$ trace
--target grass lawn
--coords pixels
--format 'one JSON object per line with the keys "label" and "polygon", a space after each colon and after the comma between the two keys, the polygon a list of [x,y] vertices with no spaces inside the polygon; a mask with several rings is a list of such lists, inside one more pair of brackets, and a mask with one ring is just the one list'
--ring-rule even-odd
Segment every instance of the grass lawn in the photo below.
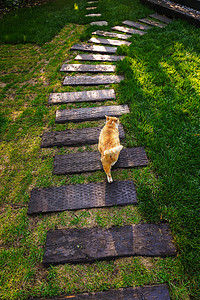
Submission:
{"label": "grass lawn", "polygon": [[[75,53],[69,51],[71,45],[87,38],[92,31],[86,24],[89,19],[84,17],[86,1],[76,1],[77,9],[72,1],[56,0],[46,5],[29,9],[22,9],[4,16],[0,23],[0,125],[0,269],[0,299],[27,299],[31,297],[46,297],[90,291],[102,291],[107,289],[161,283],[168,283],[171,299],[200,299],[200,257],[199,253],[200,235],[199,174],[199,149],[200,47],[200,29],[183,21],[176,21],[162,29],[153,29],[143,36],[135,36],[131,38],[132,44],[129,48],[125,46],[119,48],[118,53],[127,55],[123,62],[117,62],[117,73],[125,75],[125,79],[120,85],[111,85],[116,89],[117,103],[128,103],[131,113],[121,118],[126,134],[125,147],[144,146],[151,164],[146,168],[125,170],[116,170],[112,172],[114,180],[132,179],[136,186],[139,203],[137,207],[132,206],[64,212],[60,213],[27,217],[27,209],[31,190],[35,187],[49,187],[70,184],[106,181],[105,175],[102,171],[78,175],[58,176],[52,174],[53,156],[57,154],[97,150],[97,145],[79,147],[40,149],[42,132],[101,125],[102,121],[55,125],[55,109],[60,108],[67,108],[107,105],[116,103],[112,101],[94,104],[86,103],[67,105],[48,106],[49,92],[74,91],[83,90],[83,87],[62,87],[63,75],[59,70],[63,62],[74,62]],[[106,227],[133,224],[141,222],[161,222],[166,220],[170,225],[178,252],[177,258],[160,258],[132,257],[94,263],[51,267],[46,269],[42,264],[46,234],[49,229],[62,228]],[[108,29],[125,19],[134,20],[148,15],[151,11],[140,4],[138,0],[113,0],[107,1],[99,0],[99,10],[102,14],[102,19],[109,20]],[[24,17],[28,22],[19,24]],[[56,11],[57,18],[52,17]]]}

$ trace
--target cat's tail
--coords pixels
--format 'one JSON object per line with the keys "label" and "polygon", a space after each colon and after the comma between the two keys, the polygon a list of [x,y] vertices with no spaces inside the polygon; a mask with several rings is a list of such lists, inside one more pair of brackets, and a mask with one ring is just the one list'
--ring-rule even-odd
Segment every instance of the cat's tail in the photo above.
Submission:
{"label": "cat's tail", "polygon": [[105,150],[104,153],[105,157],[107,155],[115,154],[121,151],[123,147],[124,146],[120,145],[115,147],[114,147],[108,150]]}

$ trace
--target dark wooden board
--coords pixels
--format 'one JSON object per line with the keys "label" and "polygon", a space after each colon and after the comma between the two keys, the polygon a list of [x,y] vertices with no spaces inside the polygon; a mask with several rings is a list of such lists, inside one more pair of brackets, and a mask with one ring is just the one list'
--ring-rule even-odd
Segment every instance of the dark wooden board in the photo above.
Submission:
{"label": "dark wooden board", "polygon": [[92,45],[80,44],[76,44],[71,47],[71,50],[81,51],[92,52],[104,53],[111,54],[115,54],[117,49],[117,47],[110,47],[106,46]]}
{"label": "dark wooden board", "polygon": [[94,32],[91,33],[94,35],[105,36],[105,37],[109,36],[107,37],[112,37],[121,39],[125,40],[131,37],[132,35],[123,34],[112,32],[98,30]]}
{"label": "dark wooden board", "polygon": [[118,83],[123,80],[124,80],[124,77],[120,75],[96,75],[92,76],[88,75],[79,75],[75,76],[66,76],[64,79],[63,85],[77,86],[78,85],[106,85],[111,84]]}
{"label": "dark wooden board", "polygon": [[117,61],[124,59],[125,56],[113,55],[109,55],[93,54],[78,54],[75,58],[76,60],[85,61],[108,61],[112,62]]}
{"label": "dark wooden board", "polygon": [[[101,131],[102,127],[90,127],[92,128],[71,129],[66,130],[62,131],[46,132],[43,133],[42,137],[41,148],[55,147],[70,146],[77,146],[90,144],[94,144],[98,143],[99,136]],[[120,140],[124,139],[125,138],[125,134],[123,128],[123,127],[120,123],[119,130],[119,134]]]}
{"label": "dark wooden board", "polygon": [[119,182],[114,182],[110,184],[106,182],[98,183],[83,184],[69,185],[59,187],[55,187],[39,189],[32,189],[31,194],[28,210],[28,214],[56,212],[68,210],[74,210],[94,208],[100,207],[121,206],[132,204],[137,204],[137,200],[135,187],[133,181],[123,181]]}
{"label": "dark wooden board", "polygon": [[[170,297],[167,285],[165,284],[158,284],[160,285],[155,285],[139,287],[122,288],[118,290],[111,290],[100,292],[92,292],[80,294],[77,294],[61,296],[54,298],[46,298],[44,299],[47,300],[64,300],[68,299],[73,300],[123,300],[170,300]],[[40,298],[39,298],[35,298],[32,300],[45,300]]]}
{"label": "dark wooden board", "polygon": [[116,46],[127,45],[129,46],[131,43],[123,40],[123,41],[111,39],[98,38],[92,37],[88,42],[92,43],[103,44]]}
{"label": "dark wooden board", "polygon": [[[55,155],[54,161],[53,174],[60,175],[78,173],[102,170],[102,164],[100,158],[100,153],[97,151],[93,152],[83,152],[64,155]],[[137,147],[133,148],[123,149],[120,153],[119,158],[116,164],[111,168],[123,168],[142,167],[148,165],[148,160],[145,151],[143,147]]]}
{"label": "dark wooden board", "polygon": [[163,224],[136,224],[131,226],[112,227],[108,229],[95,227],[96,228],[49,230],[47,233],[43,263],[47,266],[51,264],[54,265],[68,263],[85,263],[92,262],[96,260],[110,259],[129,256],[152,256],[150,257],[158,256],[163,257],[176,255],[175,247],[173,243],[173,239],[167,224],[161,223]]}
{"label": "dark wooden board", "polygon": [[106,89],[102,90],[92,90],[88,91],[72,92],[55,93],[51,93],[49,97],[49,104],[69,103],[78,102],[100,101],[103,101],[111,99],[115,99],[115,93],[114,89]]}
{"label": "dark wooden board", "polygon": [[116,66],[112,65],[96,65],[78,64],[63,64],[60,70],[60,71],[69,72],[83,72],[87,73],[93,72],[91,73],[104,72],[115,72]]}
{"label": "dark wooden board", "polygon": [[[174,2],[174,1],[153,0],[140,0],[142,3],[149,6],[154,10],[161,14],[163,14],[171,18],[179,18],[188,20],[190,22],[199,26],[200,24],[200,12],[184,5],[184,6]],[[194,1],[188,0],[188,2],[192,4],[197,3],[198,3],[199,6],[199,1]]]}
{"label": "dark wooden board", "polygon": [[57,110],[56,113],[56,123],[75,122],[93,120],[104,119],[105,115],[118,117],[122,115],[122,114],[126,114],[130,112],[128,106],[126,105],[113,105],[109,106],[90,107],[86,108],[69,109]]}
{"label": "dark wooden board", "polygon": [[158,20],[163,22],[167,24],[170,24],[172,21],[173,20],[165,16],[155,13],[154,14],[150,14],[150,18],[151,17]]}
{"label": "dark wooden board", "polygon": [[168,25],[160,23],[155,21],[151,19],[152,20],[145,18],[143,19],[139,19],[139,21],[147,24],[153,26],[161,28],[165,27]]}
{"label": "dark wooden board", "polygon": [[85,17],[100,17],[102,15],[99,13],[92,13],[85,15]]}
{"label": "dark wooden board", "polygon": [[145,25],[144,25],[140,23],[127,20],[126,20],[122,22],[124,25],[127,25],[131,27],[134,27],[140,30],[147,30],[152,28],[152,27]]}
{"label": "dark wooden board", "polygon": [[111,28],[114,30],[119,31],[132,34],[137,34],[142,35],[146,34],[146,32],[136,29],[134,29],[122,26],[115,26]]}

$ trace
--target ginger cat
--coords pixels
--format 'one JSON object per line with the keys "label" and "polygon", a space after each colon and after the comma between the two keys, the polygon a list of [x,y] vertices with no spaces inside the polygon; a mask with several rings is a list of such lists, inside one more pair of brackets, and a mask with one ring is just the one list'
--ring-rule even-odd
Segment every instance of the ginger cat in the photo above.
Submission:
{"label": "ginger cat", "polygon": [[120,146],[119,133],[118,127],[119,125],[119,119],[115,117],[111,117],[105,116],[106,118],[106,123],[102,130],[100,134],[99,139],[98,149],[101,154],[101,160],[103,167],[104,170],[107,176],[107,179],[109,183],[113,182],[113,180],[111,174],[111,166],[113,166],[117,161],[121,150],[122,150],[123,146],[121,144]]}

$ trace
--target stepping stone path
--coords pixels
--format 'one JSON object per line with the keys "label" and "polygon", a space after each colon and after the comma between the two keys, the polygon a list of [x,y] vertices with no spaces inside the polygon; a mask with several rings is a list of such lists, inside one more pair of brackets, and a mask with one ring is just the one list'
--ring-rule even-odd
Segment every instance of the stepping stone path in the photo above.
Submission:
{"label": "stepping stone path", "polygon": [[104,44],[115,45],[113,46],[128,45],[128,47],[131,43],[126,41],[122,41],[118,40],[110,39],[96,38],[94,37],[90,39],[89,42],[93,43]]}
{"label": "stepping stone path", "polygon": [[63,64],[60,70],[60,71],[69,72],[94,72],[92,73],[101,72],[115,72],[116,67],[113,65],[98,65],[76,64]]}
{"label": "stepping stone path", "polygon": [[132,35],[120,34],[112,32],[104,31],[96,30],[98,31],[96,31],[92,33],[93,35],[106,36],[115,38],[124,39],[122,40],[130,38],[131,36]]}
{"label": "stepping stone path", "polygon": [[140,30],[129,28],[122,26],[115,26],[111,28],[114,30],[119,31],[132,34],[136,34],[143,35],[147,33],[145,32]]}
{"label": "stepping stone path", "polygon": [[119,182],[113,182],[112,185],[106,182],[100,183],[80,184],[63,186],[59,187],[54,187],[42,189],[35,189],[31,191],[31,197],[28,210],[28,214],[45,213],[62,211],[69,210],[73,210],[102,207],[108,207],[117,205],[121,206],[133,204],[137,205],[137,199],[135,187],[133,181],[125,181]]}
{"label": "stepping stone path", "polygon": [[[72,129],[74,130],[70,129],[64,131],[44,132],[42,138],[41,147],[44,148],[58,146],[56,147],[69,146],[78,146],[88,144],[94,144],[98,143],[98,138],[100,134],[102,127],[91,127],[93,128]],[[119,128],[119,132],[120,140],[124,139],[125,138],[125,134],[122,126],[120,123]]]}
{"label": "stepping stone path", "polygon": [[100,26],[107,26],[108,24],[108,22],[106,21],[95,21],[90,23],[91,26],[95,25]]}
{"label": "stepping stone path", "polygon": [[51,93],[49,99],[49,104],[55,104],[79,102],[98,101],[103,101],[113,99],[115,99],[115,93],[114,89],[108,89],[104,90],[95,90],[89,91],[73,92],[55,93]]}
{"label": "stepping stone path", "polygon": [[104,55],[96,54],[92,55],[84,54],[80,54],[75,57],[76,60],[89,61],[111,61],[113,62],[118,61],[124,59],[125,56],[111,55]]}
{"label": "stepping stone path", "polygon": [[63,84],[64,85],[69,85],[73,86],[80,85],[96,85],[109,84],[118,83],[125,78],[123,76],[113,75],[102,75],[90,76],[84,75],[86,76],[82,76],[78,75],[80,76],[69,76],[65,77]]}
{"label": "stepping stone path", "polygon": [[85,108],[69,109],[57,110],[56,113],[56,120],[55,118],[56,123],[75,122],[92,120],[105,119],[105,115],[118,117],[122,115],[122,114],[126,114],[130,112],[128,106],[126,105],[113,105],[111,106],[107,106],[93,107]]}
{"label": "stepping stone path", "polygon": [[117,49],[116,47],[99,46],[95,45],[86,45],[76,44],[71,47],[71,50],[75,50],[89,52],[108,53],[106,54],[115,54]]}
{"label": "stepping stone path", "polygon": [[43,260],[44,265],[71,263],[85,263],[92,262],[96,260],[109,259],[115,258],[140,255],[145,256],[158,256],[163,257],[176,255],[176,251],[172,241],[172,237],[169,228],[167,224],[138,224],[130,226],[112,227],[108,229],[100,228],[72,229],[48,230],[47,235],[45,249]]}
{"label": "stepping stone path", "polygon": [[[162,257],[177,255],[168,224],[137,224],[130,226],[112,227],[107,229],[103,228],[97,228],[50,230],[47,233],[43,263],[46,267],[53,264],[92,262],[98,260],[130,256],[158,256]],[[28,210],[28,214],[48,213],[69,210],[87,209],[103,207],[130,205],[137,205],[137,199],[136,190],[133,181],[118,181],[111,184],[107,183],[105,178],[105,182],[84,184],[67,185],[59,187],[52,187],[32,190]],[[72,51],[92,52],[97,54],[78,54],[74,59],[78,61],[111,62],[122,60],[124,56],[115,55],[117,47],[102,46],[106,44],[117,46],[124,44],[130,46],[130,42],[124,41],[136,34],[143,35],[154,26],[162,28],[168,25],[172,20],[158,14],[151,14],[148,19],[141,19],[136,22],[125,20],[121,23],[130,27],[114,26],[111,31],[96,30],[92,35],[108,37],[116,39],[108,39],[93,37],[88,41],[94,45],[76,44],[71,47]],[[54,159],[53,174],[59,175],[90,172],[103,169],[99,152],[93,152],[81,152],[63,155],[56,155]],[[98,143],[101,127],[91,127],[78,129],[49,132],[43,132],[41,147],[52,147],[77,146]],[[168,290],[165,284],[123,289],[69,296],[75,299],[131,299],[136,300],[143,299],[170,299]],[[55,123],[74,122],[103,119],[105,115],[118,116],[129,113],[128,105],[113,105],[96,107],[56,110]],[[96,90],[91,88],[89,91],[50,93],[48,104],[60,104],[96,101],[115,100],[115,89],[104,89]],[[119,82],[125,78],[114,74],[108,75],[85,75],[65,76],[63,85],[71,86],[84,85],[90,86],[95,85],[107,85]],[[133,148],[122,149],[118,160],[113,168],[124,168],[143,167],[148,165],[148,159],[144,147],[135,147]],[[94,65],[84,64],[63,64],[60,71],[67,72],[104,73],[104,72],[115,73],[115,65],[98,64]],[[90,25],[97,25],[101,26],[108,25],[107,21],[90,22]],[[119,125],[120,140],[125,138],[123,126]],[[98,14],[87,14],[86,17],[98,17],[102,15]],[[96,5],[86,9],[89,10],[97,9]],[[89,1],[88,4],[95,4],[99,1]],[[121,33],[114,32],[119,30]]]}
{"label": "stepping stone path", "polygon": [[[68,296],[59,296],[61,297],[54,299],[64,300],[72,298],[72,300],[143,300],[141,299],[148,300],[170,300],[170,297],[167,286],[166,284],[161,284],[157,285],[154,285],[141,287],[129,288],[122,288],[119,290],[112,290],[100,292],[92,292],[74,295]],[[46,300],[52,300],[52,298],[50,299],[45,298],[45,299]],[[38,297],[37,299],[33,298],[33,300],[38,300]]]}
{"label": "stepping stone path", "polygon": [[[54,157],[54,161],[53,174],[62,175],[69,174],[73,174],[101,170],[103,169],[102,164],[100,158],[100,154],[97,150],[93,152],[86,152],[76,153],[64,155],[57,155]],[[114,168],[123,168],[142,167],[148,165],[148,160],[145,151],[143,147],[137,147],[133,148],[122,149],[120,153],[119,159],[113,167]]]}

